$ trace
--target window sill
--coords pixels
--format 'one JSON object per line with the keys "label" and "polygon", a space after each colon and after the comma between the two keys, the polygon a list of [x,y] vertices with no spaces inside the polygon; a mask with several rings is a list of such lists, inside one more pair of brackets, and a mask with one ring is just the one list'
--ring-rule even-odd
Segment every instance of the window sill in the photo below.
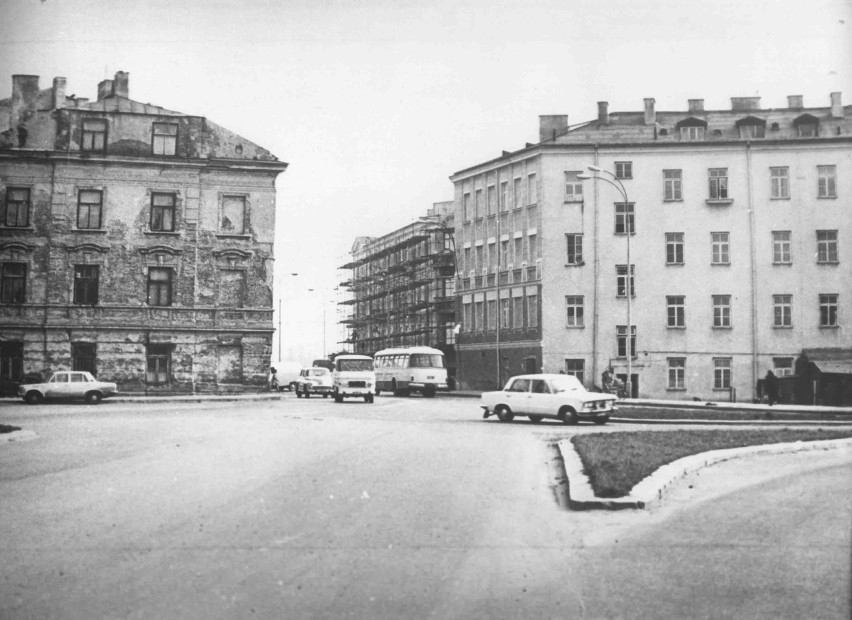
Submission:
{"label": "window sill", "polygon": [[819,261],[818,260],[817,265],[823,265],[834,266],[839,265],[839,261]]}
{"label": "window sill", "polygon": [[668,267],[681,267],[685,266],[685,262],[667,262],[666,265]]}
{"label": "window sill", "polygon": [[23,226],[19,227],[13,226],[0,226],[0,230],[5,231],[23,232],[24,231],[35,232],[35,226]]}
{"label": "window sill", "polygon": [[683,202],[685,201],[681,198],[664,198],[663,202],[666,203],[678,203]]}
{"label": "window sill", "polygon": [[731,263],[729,262],[718,262],[712,263],[711,261],[711,267],[730,267]]}
{"label": "window sill", "polygon": [[688,390],[685,388],[681,388],[667,387],[666,390],[668,392],[685,392]]}
{"label": "window sill", "polygon": [[707,199],[705,204],[712,206],[727,206],[733,203],[735,201],[732,199]]}
{"label": "window sill", "polygon": [[102,228],[94,229],[86,229],[74,228],[70,230],[73,233],[83,233],[102,234],[106,234],[107,230]]}
{"label": "window sill", "polygon": [[770,197],[770,201],[789,201],[792,199],[788,196],[780,196],[776,197]]}
{"label": "window sill", "polygon": [[792,330],[794,326],[790,325],[773,325],[772,327],[773,329],[782,330]]}
{"label": "window sill", "polygon": [[216,236],[218,238],[222,238],[243,239],[250,240],[251,236],[247,234],[225,233],[217,233]]}
{"label": "window sill", "polygon": [[568,329],[584,329],[585,327],[585,325],[566,325],[565,328]]}
{"label": "window sill", "polygon": [[179,236],[182,234],[178,231],[155,231],[147,230],[142,232],[144,235],[161,236]]}
{"label": "window sill", "polygon": [[685,331],[686,329],[685,325],[683,326],[671,326],[667,325],[667,329],[670,330],[681,331]]}
{"label": "window sill", "polygon": [[564,204],[581,204],[583,203],[583,199],[578,199],[574,198],[576,199],[566,199],[564,200]]}
{"label": "window sill", "polygon": [[817,196],[817,199],[820,200],[833,200],[837,199],[837,196],[836,195],[833,195],[829,196]]}
{"label": "window sill", "polygon": [[730,331],[732,330],[732,326],[715,326],[715,325],[711,328],[714,330],[726,331]]}
{"label": "window sill", "polygon": [[585,265],[585,262],[579,262],[575,263],[566,263],[564,266],[567,268],[577,267],[581,267]]}
{"label": "window sill", "polygon": [[833,330],[839,329],[840,325],[821,325],[820,324],[819,329]]}
{"label": "window sill", "polygon": [[772,262],[773,266],[788,267],[792,267],[792,262],[790,261],[788,262]]}

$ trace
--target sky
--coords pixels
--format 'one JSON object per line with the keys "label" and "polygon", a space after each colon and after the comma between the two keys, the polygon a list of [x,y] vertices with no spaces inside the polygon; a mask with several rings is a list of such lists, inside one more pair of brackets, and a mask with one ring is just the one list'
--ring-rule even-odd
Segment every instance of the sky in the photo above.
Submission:
{"label": "sky", "polygon": [[277,180],[275,323],[283,328],[273,341],[276,356],[306,362],[338,349],[338,293],[333,290],[347,275],[340,271],[356,236],[381,236],[417,219],[436,202],[453,200],[452,174],[538,140],[538,115],[567,114],[571,124],[596,118],[598,101],[608,101],[610,111],[641,111],[644,97],[655,97],[657,110],[685,110],[689,98],[705,99],[705,109],[729,109],[731,96],[761,96],[763,107],[786,107],[788,95],[803,95],[805,105],[828,106],[830,92],[842,91],[844,104],[852,103],[852,0],[607,0],[357,0],[2,0],[4,18],[0,24],[0,99],[11,96],[11,74],[40,74],[43,89],[58,75],[68,79],[67,93],[95,100],[97,83],[121,70],[130,73],[130,98],[189,114],[202,115],[266,148],[290,166]]}

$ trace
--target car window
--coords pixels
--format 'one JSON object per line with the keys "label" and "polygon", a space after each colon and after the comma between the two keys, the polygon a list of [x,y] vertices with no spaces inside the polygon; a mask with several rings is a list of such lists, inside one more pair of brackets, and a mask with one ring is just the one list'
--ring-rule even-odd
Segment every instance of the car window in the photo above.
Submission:
{"label": "car window", "polygon": [[68,373],[56,373],[51,380],[51,382],[56,383],[63,383],[68,382]]}
{"label": "car window", "polygon": [[71,382],[83,382],[86,380],[85,379],[84,375],[78,373],[74,373],[69,376],[71,377],[70,378]]}
{"label": "car window", "polygon": [[510,387],[508,391],[515,392],[527,392],[529,389],[529,380],[525,379],[516,379]]}
{"label": "car window", "polygon": [[550,391],[545,381],[543,380],[532,380],[532,392],[537,393],[543,394],[550,393]]}

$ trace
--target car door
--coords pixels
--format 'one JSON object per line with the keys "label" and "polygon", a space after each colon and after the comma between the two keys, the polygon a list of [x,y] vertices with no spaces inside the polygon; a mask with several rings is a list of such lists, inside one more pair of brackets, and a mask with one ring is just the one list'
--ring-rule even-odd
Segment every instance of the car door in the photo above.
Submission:
{"label": "car door", "polygon": [[49,398],[63,398],[67,396],[68,388],[68,372],[57,372],[59,373],[54,373],[46,387],[46,392],[45,396]]}
{"label": "car door", "polygon": [[539,415],[553,415],[554,411],[551,411],[551,402],[552,396],[550,388],[546,380],[542,379],[531,379],[531,386],[529,404],[530,409],[529,413]]}
{"label": "car door", "polygon": [[521,414],[528,414],[530,405],[530,393],[529,391],[530,383],[529,379],[523,378],[518,378],[513,380],[505,392],[506,402],[512,411]]}

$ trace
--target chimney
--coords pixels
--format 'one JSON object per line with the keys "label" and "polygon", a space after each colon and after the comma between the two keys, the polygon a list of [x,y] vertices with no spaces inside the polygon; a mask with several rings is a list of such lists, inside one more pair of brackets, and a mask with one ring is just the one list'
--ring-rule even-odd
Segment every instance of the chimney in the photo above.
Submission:
{"label": "chimney", "polygon": [[568,115],[540,115],[540,128],[539,141],[542,142],[555,139],[557,137],[566,133],[568,129]]}
{"label": "chimney", "polygon": [[129,72],[117,71],[115,75],[112,92],[113,95],[122,97],[129,98]]}
{"label": "chimney", "polygon": [[745,111],[760,110],[760,97],[731,97],[731,107],[732,111]]}
{"label": "chimney", "polygon": [[609,102],[604,101],[598,102],[598,121],[600,124],[609,125],[608,103]]}
{"label": "chimney", "polygon": [[29,75],[12,75],[13,84],[11,101],[10,120],[10,128],[14,130],[20,125],[25,123],[35,114],[39,90],[39,76]]}
{"label": "chimney", "polygon": [[803,109],[803,95],[789,95],[788,98],[788,109]]}
{"label": "chimney", "polygon": [[113,80],[102,80],[98,85],[97,100],[100,101],[107,97],[111,96],[113,93]]}
{"label": "chimney", "polygon": [[704,99],[688,99],[688,111],[691,113],[700,112],[704,112]]}
{"label": "chimney", "polygon": [[644,121],[645,125],[652,125],[656,124],[655,98],[644,98]]}
{"label": "chimney", "polygon": [[60,109],[65,107],[66,78],[62,77],[55,77],[53,81],[52,96],[52,109]]}
{"label": "chimney", "polygon": [[830,94],[831,100],[831,117],[837,119],[844,118],[844,111],[841,100],[841,92],[833,92]]}

